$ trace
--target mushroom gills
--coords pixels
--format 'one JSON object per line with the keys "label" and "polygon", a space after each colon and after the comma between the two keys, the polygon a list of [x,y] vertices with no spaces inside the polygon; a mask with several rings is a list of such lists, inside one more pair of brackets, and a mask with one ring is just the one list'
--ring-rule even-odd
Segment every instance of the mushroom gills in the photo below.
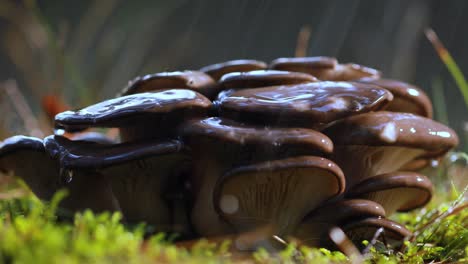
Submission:
{"label": "mushroom gills", "polygon": [[347,188],[350,188],[359,182],[370,177],[398,170],[407,163],[425,152],[423,149],[405,147],[401,146],[378,146],[350,145],[346,146],[342,145],[336,145],[331,159],[337,163],[346,175],[347,184]]}
{"label": "mushroom gills", "polygon": [[[238,168],[228,172],[219,182],[215,190],[214,200],[218,212],[224,220],[234,226],[237,232],[251,231],[260,228],[266,232],[258,234],[258,241],[275,235],[282,236],[291,234],[305,215],[314,209],[321,203],[339,194],[342,190],[344,183],[341,172],[332,162],[325,159],[311,156],[298,157],[261,163]],[[319,166],[318,163],[329,164],[329,170],[324,166]]]}
{"label": "mushroom gills", "polygon": [[431,181],[425,176],[412,172],[397,171],[389,173],[375,176],[367,179],[359,183],[350,189],[346,195],[347,197],[362,198],[374,201],[382,205],[387,213],[387,215],[390,215],[397,211],[406,211],[423,206],[429,202],[432,196],[432,191],[433,187]]}
{"label": "mushroom gills", "polygon": [[305,217],[294,233],[294,237],[304,244],[315,247],[331,245],[331,242],[329,238],[329,231],[334,227],[343,225],[350,222],[369,217],[385,217],[386,213],[383,207],[379,204],[373,201],[361,199],[348,199],[327,203],[324,205],[317,208]]}
{"label": "mushroom gills", "polygon": [[[170,205],[178,203],[164,199],[168,187],[180,181],[181,174],[187,166],[188,160],[184,156],[179,153],[165,154],[140,159],[120,164],[100,170],[101,172],[109,178],[113,191],[118,201],[127,222],[139,222],[144,221],[153,226],[159,231],[178,231],[182,233],[187,231],[186,221],[175,216],[178,208],[174,208]],[[176,217],[179,223],[173,223]],[[174,190],[182,192],[182,185],[180,190]]]}
{"label": "mushroom gills", "polygon": [[[412,233],[402,225],[394,221],[383,218],[376,218],[372,217],[361,220],[359,220],[346,224],[342,228],[345,233],[354,243],[356,245],[361,248],[363,247],[362,241],[366,240],[369,241],[376,235],[378,229],[383,228],[383,232],[382,236],[385,238],[385,242],[389,245],[393,247],[397,247],[402,245],[405,239],[411,238]],[[381,241],[384,239],[380,239]]]}

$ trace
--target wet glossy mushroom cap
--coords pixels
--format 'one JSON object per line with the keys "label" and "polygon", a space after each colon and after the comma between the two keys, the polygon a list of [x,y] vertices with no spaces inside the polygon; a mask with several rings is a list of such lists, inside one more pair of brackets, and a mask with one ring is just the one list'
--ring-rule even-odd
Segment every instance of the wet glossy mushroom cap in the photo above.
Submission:
{"label": "wet glossy mushroom cap", "polygon": [[193,169],[190,177],[195,199],[192,214],[192,220],[197,231],[203,235],[222,235],[230,228],[221,222],[213,207],[212,196],[215,183],[225,172],[235,166],[250,164],[254,162],[261,162],[272,159],[277,159],[300,155],[314,155],[326,153],[330,153],[333,149],[331,141],[318,132],[308,129],[293,129],[246,126],[231,120],[219,118],[207,118],[207,119],[187,121],[182,125],[180,133],[184,141],[190,147],[193,159]]}
{"label": "wet glossy mushroom cap", "polygon": [[255,60],[232,60],[221,63],[209,65],[202,68],[199,71],[203,72],[211,76],[214,80],[218,80],[225,74],[233,72],[244,72],[258,70],[262,70],[267,68],[267,64],[261,61]]}
{"label": "wet glossy mushroom cap", "polygon": [[69,130],[80,129],[90,127],[117,127],[121,128],[122,137],[124,141],[146,138],[154,138],[169,137],[173,136],[175,127],[184,120],[195,117],[204,116],[206,112],[211,106],[211,102],[204,96],[194,91],[181,89],[171,89],[148,93],[142,93],[130,95],[108,100],[99,103],[76,111],[68,111],[58,114],[55,119],[56,126]]}
{"label": "wet glossy mushroom cap", "polygon": [[343,192],[345,183],[344,177],[338,166],[328,159],[312,156],[300,156],[279,160],[275,160],[236,168],[228,172],[218,181],[213,198],[216,210],[221,217],[239,232],[253,230],[257,228],[272,227],[266,229],[266,234],[257,234],[265,238],[275,235],[281,236],[290,234],[296,229],[303,217],[323,202],[332,198]]}
{"label": "wet glossy mushroom cap", "polygon": [[361,113],[380,110],[386,106],[393,98],[392,94],[386,90],[377,86],[357,83],[339,82],[316,82],[294,85],[275,86],[263,88],[249,89],[237,91],[223,98],[218,102],[221,116],[243,121],[266,125],[292,126],[299,127],[317,127],[336,120]]}
{"label": "wet glossy mushroom cap", "polygon": [[55,192],[60,189],[65,188],[69,190],[68,195],[60,203],[60,207],[73,211],[80,210],[88,208],[96,212],[109,211],[115,211],[119,210],[118,206],[110,190],[110,186],[106,182],[104,178],[99,175],[89,175],[91,180],[86,180],[78,174],[74,176],[74,180],[72,180],[72,175],[66,174],[61,168],[58,161],[49,155],[44,147],[42,140],[35,138],[21,136],[18,136],[5,140],[0,150],[0,164],[8,164],[5,170],[12,171],[16,175],[24,180],[35,194],[41,199],[50,200]]}
{"label": "wet glossy mushroom cap", "polygon": [[347,179],[347,186],[351,187],[358,182],[370,177],[398,170],[404,165],[418,156],[429,153],[435,153],[439,155],[446,152],[458,144],[458,138],[455,132],[446,126],[430,119],[411,114],[380,111],[353,116],[336,122],[322,131],[331,138],[335,145],[333,159],[343,170]]}
{"label": "wet glossy mushroom cap", "polygon": [[164,72],[147,75],[135,78],[134,80],[130,81],[127,87],[122,91],[121,95],[123,96],[137,93],[141,93],[173,88],[180,89],[187,89],[196,91],[204,95],[209,95],[212,91],[216,83],[210,76],[205,73],[197,71],[176,71],[174,72]]}
{"label": "wet glossy mushroom cap", "polygon": [[272,69],[279,70],[297,72],[303,72],[308,73],[314,75],[315,71],[319,71],[325,69],[331,69],[335,68],[338,63],[336,59],[331,57],[318,56],[316,57],[309,57],[287,58],[280,58],[273,60],[268,67]]}
{"label": "wet glossy mushroom cap", "polygon": [[59,167],[57,163],[46,154],[42,140],[38,138],[23,136],[13,136],[0,143],[0,172],[7,173],[11,173],[23,179],[35,194],[41,199],[47,200],[51,199],[58,187],[57,182],[59,178]]}
{"label": "wet glossy mushroom cap", "polygon": [[[270,152],[274,152],[271,157],[285,157],[288,155],[309,154],[316,153],[316,154],[331,153],[333,149],[333,145],[330,139],[320,132],[311,129],[301,128],[272,128],[244,125],[240,123],[229,119],[214,117],[204,119],[188,121],[182,127],[181,132],[184,139],[191,145],[208,140],[214,144],[203,144],[202,148],[223,148],[225,151],[227,145],[236,146],[241,146],[243,152],[249,152],[254,155],[248,162],[263,160],[269,159],[265,155]],[[256,152],[260,157],[255,157]]]}
{"label": "wet glossy mushroom cap", "polygon": [[413,172],[405,172],[399,171],[371,177],[367,179],[350,189],[346,194],[347,197],[368,199],[376,202],[382,205],[387,213],[387,215],[391,215],[396,211],[407,211],[424,206],[429,202],[432,196],[433,188],[431,181],[423,175]]}
{"label": "wet glossy mushroom cap", "polygon": [[[372,217],[365,219],[354,221],[342,226],[343,230],[349,238],[353,241],[355,245],[362,246],[362,241],[364,240],[371,241],[374,236],[379,228],[384,228],[384,233],[385,239],[387,243],[393,246],[397,246],[402,244],[404,240],[409,238],[412,236],[412,232],[407,229],[401,224],[385,218]],[[381,238],[379,240],[383,241]]]}
{"label": "wet glossy mushroom cap", "polygon": [[356,64],[351,63],[345,64],[337,64],[336,59],[327,57],[308,57],[304,58],[283,58],[275,60],[269,65],[271,69],[302,72],[310,74],[321,80],[336,81],[347,81],[358,80],[364,78],[377,78],[381,75],[379,71],[371,68]]}
{"label": "wet glossy mushroom cap", "polygon": [[387,79],[378,79],[373,78],[369,79],[363,79],[359,81],[361,82],[368,83],[377,85],[382,87],[390,91],[394,95],[394,99],[391,103],[386,109],[387,111],[411,113],[425,117],[432,118],[433,113],[432,104],[429,98],[424,91],[417,87],[413,85],[403,82],[395,80]]}
{"label": "wet glossy mushroom cap", "polygon": [[82,141],[72,141],[60,136],[52,136],[45,139],[45,145],[48,152],[59,160],[62,168],[73,174],[80,172],[82,178],[100,176],[104,178],[112,189],[112,193],[116,198],[126,220],[132,222],[139,222],[144,221],[155,226],[162,231],[172,231],[172,220],[171,204],[165,200],[165,196],[173,184],[178,184],[182,173],[187,167],[188,157],[181,153],[183,146],[181,142],[176,140],[164,141],[149,140],[132,143],[122,143],[113,145]]}
{"label": "wet glossy mushroom cap", "polygon": [[230,89],[230,88],[234,89],[253,88],[271,86],[280,85],[297,84],[301,83],[314,82],[318,80],[314,77],[306,73],[271,70],[255,70],[257,71],[241,72],[234,72],[223,75],[219,82],[223,87]]}
{"label": "wet glossy mushroom cap", "polygon": [[323,246],[328,243],[328,234],[331,228],[345,224],[353,221],[370,217],[385,217],[386,214],[384,208],[379,204],[370,200],[358,199],[348,199],[327,203],[317,208],[306,216],[294,233],[294,237],[298,238],[301,242],[311,246]]}

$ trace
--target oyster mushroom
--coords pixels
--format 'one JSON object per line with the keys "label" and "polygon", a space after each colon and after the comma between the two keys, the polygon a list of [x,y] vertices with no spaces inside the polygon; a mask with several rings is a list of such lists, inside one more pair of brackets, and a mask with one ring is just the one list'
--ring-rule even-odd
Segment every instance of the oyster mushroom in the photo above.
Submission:
{"label": "oyster mushroom", "polygon": [[223,235],[231,228],[220,220],[218,215],[215,211],[213,203],[213,193],[216,182],[225,172],[233,167],[263,161],[300,155],[308,155],[330,153],[333,148],[331,141],[324,135],[314,130],[298,128],[270,128],[246,126],[227,119],[215,118],[207,118],[207,119],[187,121],[181,128],[181,136],[191,149],[193,160],[193,169],[190,177],[194,194],[194,206],[192,212],[192,221],[197,231],[203,235]]}
{"label": "oyster mushroom", "polygon": [[138,77],[129,82],[128,86],[122,91],[121,95],[123,96],[138,93],[150,92],[154,91],[174,88],[181,89],[186,89],[193,90],[207,96],[212,96],[214,87],[216,84],[214,80],[208,75],[202,72],[196,71],[176,71],[174,72],[162,72]]}
{"label": "oyster mushroom", "polygon": [[387,111],[412,113],[418,115],[429,118],[432,118],[433,113],[432,104],[429,98],[424,91],[417,87],[413,85],[403,82],[395,80],[387,79],[378,79],[372,78],[368,79],[363,79],[358,81],[361,82],[373,84],[383,87],[388,90],[393,94],[394,98],[393,100],[386,109]]}
{"label": "oyster mushroom", "polygon": [[357,183],[370,177],[398,170],[407,163],[415,158],[424,154],[443,154],[458,144],[458,138],[455,132],[446,126],[430,119],[411,114],[379,111],[354,116],[339,120],[322,131],[331,138],[335,145],[332,161],[333,159],[345,173],[348,188],[352,187]]}
{"label": "oyster mushroom", "polygon": [[175,128],[182,122],[187,119],[204,116],[211,106],[211,102],[204,96],[194,91],[182,89],[171,89],[169,90],[163,90],[150,93],[140,93],[116,98],[104,101],[77,111],[68,111],[58,114],[55,118],[56,126],[60,127],[66,130],[76,130],[91,127],[116,127],[120,128],[122,141],[130,141],[138,139],[159,138],[173,138],[175,133]]}
{"label": "oyster mushroom", "polygon": [[280,85],[297,84],[301,83],[314,82],[318,80],[316,78],[308,74],[297,72],[293,72],[273,70],[255,70],[257,71],[241,72],[234,72],[223,75],[219,82],[222,86],[229,89],[248,88],[264,87],[269,86]]}
{"label": "oyster mushroom", "polygon": [[252,247],[270,237],[274,235],[280,236],[289,235],[294,231],[304,217],[323,202],[335,197],[344,191],[345,180],[341,171],[337,165],[327,159],[313,156],[301,156],[279,160],[275,160],[239,167],[229,171],[217,182],[214,194],[214,201],[216,210],[223,219],[234,227],[236,231],[240,233],[258,229],[262,230],[252,240]]}
{"label": "oyster mushroom", "polygon": [[305,217],[294,233],[294,237],[298,238],[303,243],[309,246],[323,246],[330,243],[328,236],[329,231],[334,227],[343,225],[356,220],[371,217],[385,217],[386,213],[384,208],[379,204],[373,201],[361,199],[351,199],[347,200],[343,200],[327,203],[317,208]]}
{"label": "oyster mushroom", "polygon": [[369,178],[357,184],[346,193],[346,197],[368,199],[376,202],[382,205],[385,209],[387,215],[391,215],[396,211],[407,211],[424,206],[429,202],[432,196],[433,188],[431,181],[423,175],[417,173],[397,171]]}
{"label": "oyster mushroom", "polygon": [[316,82],[294,85],[275,86],[262,88],[240,90],[222,98],[218,103],[220,115],[245,122],[251,122],[257,124],[278,126],[319,128],[330,122],[356,114],[379,110],[385,107],[393,98],[392,94],[386,90],[377,86],[357,83],[339,82]]}
{"label": "oyster mushroom", "polygon": [[[61,167],[73,174],[78,173],[91,184],[95,177],[99,176],[105,181],[117,200],[126,221],[133,222],[139,222],[144,221],[163,231],[187,231],[187,225],[186,216],[179,214],[178,210],[186,211],[185,208],[176,208],[175,206],[184,206],[181,202],[168,199],[170,195],[174,196],[175,192],[182,192],[181,176],[187,167],[188,159],[181,151],[183,146],[181,142],[176,140],[161,141],[157,140],[115,144],[111,145],[84,141],[72,141],[60,136],[50,136],[45,139],[45,145],[48,152],[60,161]],[[179,218],[175,219],[176,214]],[[172,189],[168,187],[176,187]]]}
{"label": "oyster mushroom", "polygon": [[412,232],[402,225],[398,223],[388,219],[379,217],[372,217],[354,221],[346,224],[342,226],[343,230],[349,238],[353,241],[355,245],[362,247],[362,241],[365,240],[370,241],[375,235],[378,229],[383,228],[385,240],[388,244],[395,247],[401,245],[404,241],[412,236]]}
{"label": "oyster mushroom", "polygon": [[217,81],[225,74],[233,72],[245,72],[257,70],[262,70],[267,68],[267,64],[261,61],[255,60],[233,60],[220,63],[209,65],[202,68],[199,71],[203,72],[211,76],[215,80]]}
{"label": "oyster mushroom", "polygon": [[316,77],[321,80],[336,81],[349,81],[358,80],[364,78],[377,78],[381,75],[379,71],[371,68],[356,64],[351,63],[345,64],[338,64],[336,59],[328,57],[306,57],[304,58],[280,58],[273,61],[270,65],[270,69],[292,71],[308,73]]}
{"label": "oyster mushroom", "polygon": [[22,136],[16,136],[5,140],[0,148],[0,170],[5,171],[11,171],[15,175],[23,179],[35,194],[41,199],[46,200],[50,200],[55,192],[63,188],[68,189],[69,193],[60,203],[60,207],[68,210],[75,211],[88,208],[96,212],[109,211],[118,211],[119,208],[107,182],[105,178],[97,174],[83,176],[79,173],[73,175],[65,173],[61,168],[58,160],[48,154],[41,139]]}
{"label": "oyster mushroom", "polygon": [[255,70],[257,71],[241,72],[234,72],[223,75],[219,82],[220,86],[228,90],[224,90],[218,94],[217,101],[221,100],[225,97],[230,95],[237,90],[243,89],[263,87],[278,85],[298,84],[317,81],[316,78],[308,74],[296,72],[292,72],[272,70]]}
{"label": "oyster mushroom", "polygon": [[45,200],[50,200],[58,188],[59,174],[59,167],[57,163],[46,154],[42,140],[38,138],[17,135],[6,139],[0,143],[0,171],[3,173],[12,173],[24,180],[38,198]]}

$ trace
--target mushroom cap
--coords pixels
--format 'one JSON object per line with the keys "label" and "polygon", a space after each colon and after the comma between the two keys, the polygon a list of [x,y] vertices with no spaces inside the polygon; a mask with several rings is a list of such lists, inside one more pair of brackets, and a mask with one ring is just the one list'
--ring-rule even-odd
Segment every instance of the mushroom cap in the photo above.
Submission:
{"label": "mushroom cap", "polygon": [[401,245],[404,239],[412,236],[412,232],[407,229],[403,225],[388,219],[379,217],[371,217],[365,219],[357,220],[346,224],[342,226],[343,230],[352,241],[357,245],[362,245],[362,241],[365,240],[371,241],[374,236],[379,228],[384,228],[385,236],[387,242],[391,245]]}
{"label": "mushroom cap", "polygon": [[[83,141],[72,141],[60,136],[50,136],[45,139],[45,146],[50,155],[60,160],[61,167],[73,173],[81,173],[80,177],[74,177],[86,184],[92,185],[98,175],[107,182],[107,186],[112,189],[112,195],[116,198],[126,220],[132,222],[139,222],[144,221],[157,227],[161,231],[177,231],[182,232],[186,231],[186,226],[174,226],[171,221],[177,212],[171,209],[170,203],[165,199],[165,195],[172,191],[173,197],[176,190],[168,188],[178,184],[182,174],[187,167],[187,157],[181,153],[182,143],[176,140],[164,141],[147,141],[128,143],[121,143],[112,145]],[[184,221],[182,221],[179,225],[183,225]]]}
{"label": "mushroom cap", "polygon": [[38,138],[23,136],[13,136],[0,143],[0,172],[6,173],[11,172],[15,175],[23,179],[35,194],[41,199],[47,200],[52,198],[53,194],[57,191],[58,187],[59,171],[59,165],[46,154],[42,140]]}
{"label": "mushroom cap", "polygon": [[386,212],[383,206],[380,204],[371,200],[361,199],[346,199],[327,203],[317,208],[304,218],[304,222],[324,222],[331,223],[337,225],[342,224],[346,222],[360,218],[371,217],[386,217]]}
{"label": "mushroom cap", "polygon": [[305,58],[281,58],[273,61],[270,65],[271,69],[291,71],[302,72],[311,74],[321,80],[336,81],[347,81],[358,80],[364,78],[377,78],[381,75],[379,71],[371,68],[356,64],[351,63],[345,64],[338,64],[336,59],[328,57],[307,57]]}
{"label": "mushroom cap", "polygon": [[211,106],[211,102],[204,96],[194,91],[182,89],[171,89],[148,93],[142,93],[125,96],[112,99],[101,102],[76,111],[68,111],[58,114],[55,118],[56,125],[67,130],[79,129],[85,127],[123,127],[130,126],[136,122],[140,121],[143,123],[148,123],[148,117],[165,114],[179,110],[188,110],[191,112],[195,112],[199,111],[204,112]]}
{"label": "mushroom cap", "polygon": [[215,184],[224,173],[233,167],[273,159],[283,158],[300,155],[322,154],[331,152],[333,147],[331,141],[318,132],[308,129],[269,128],[243,125],[231,120],[220,118],[206,118],[208,119],[186,121],[180,128],[180,134],[192,151],[193,161],[193,168],[190,177],[191,189],[194,194],[194,207],[192,211],[192,221],[197,231],[203,235],[223,235],[230,227],[219,220],[212,203],[212,194]]}
{"label": "mushroom cap", "polygon": [[79,173],[75,174],[64,175],[58,161],[50,156],[45,149],[41,139],[19,136],[5,140],[0,149],[0,168],[6,163],[8,167],[3,170],[13,171],[15,175],[22,178],[31,189],[40,199],[49,200],[52,198],[55,192],[62,188],[67,188],[69,191],[68,196],[60,202],[60,207],[74,211],[89,208],[96,212],[109,211],[116,211],[120,209],[113,195],[106,178],[99,174],[87,175],[87,177]]}
{"label": "mushroom cap", "polygon": [[294,236],[304,243],[310,246],[323,246],[329,243],[328,238],[328,234],[331,228],[351,222],[360,219],[371,217],[384,217],[386,214],[384,208],[379,204],[370,200],[356,199],[349,199],[330,202],[319,207],[306,216],[294,233]]}
{"label": "mushroom cap", "polygon": [[331,153],[333,149],[333,144],[330,139],[321,133],[312,129],[298,128],[269,128],[244,125],[235,121],[223,118],[213,117],[199,120],[191,120],[184,123],[181,130],[183,137],[188,139],[193,137],[196,142],[201,138],[210,138],[217,144],[228,143],[240,146],[253,146],[257,150],[263,147],[267,149],[272,148],[281,148],[285,150],[292,149],[308,149],[309,151],[317,151],[320,153]]}
{"label": "mushroom cap", "polygon": [[52,135],[44,139],[44,144],[46,149],[50,156],[60,161],[60,165],[66,169],[77,169],[94,170],[101,169],[118,164],[127,162],[134,161],[153,156],[180,152],[183,147],[182,142],[176,140],[160,141],[148,141],[114,144],[104,144],[96,142],[86,141],[74,141],[61,136],[56,136]]}
{"label": "mushroom cap", "polygon": [[129,82],[128,86],[121,93],[122,96],[138,93],[150,92],[158,90],[175,88],[180,89],[186,89],[193,90],[205,95],[212,90],[216,83],[210,76],[202,72],[196,71],[177,71],[173,72],[163,72],[137,77]]}
{"label": "mushroom cap", "polygon": [[224,74],[234,72],[244,72],[258,70],[267,69],[267,64],[261,61],[255,60],[243,59],[238,60],[233,60],[215,64],[209,65],[198,70],[211,76],[215,80],[219,80]]}
{"label": "mushroom cap", "polygon": [[271,226],[270,234],[264,235],[287,235],[295,229],[303,217],[323,202],[338,195],[343,192],[345,185],[343,173],[337,165],[331,161],[324,158],[312,156],[300,156],[279,160],[269,161],[261,163],[239,167],[227,172],[217,183],[213,197],[213,202],[218,213],[225,221],[233,225],[237,231],[246,231],[265,226]]}
{"label": "mushroom cap", "polygon": [[226,88],[232,88],[236,89],[245,88],[253,88],[280,85],[297,84],[301,83],[314,82],[318,80],[311,75],[304,73],[273,70],[254,70],[256,71],[242,72],[233,72],[223,75],[219,82],[223,86]]}
{"label": "mushroom cap", "polygon": [[383,111],[379,111],[353,116],[340,120],[326,128],[323,132],[331,138],[335,145],[355,145],[378,146],[402,146],[412,148],[425,149],[427,152],[440,154],[446,152],[457,145],[459,141],[457,134],[450,128],[442,124],[430,119],[407,113],[399,113]]}
{"label": "mushroom cap", "polygon": [[458,138],[454,131],[447,127],[430,119],[412,114],[380,111],[353,116],[338,121],[328,126],[322,132],[330,137],[334,143],[334,151],[332,159],[336,162],[345,173],[347,180],[347,189],[367,178],[401,169],[405,164],[422,155],[441,155],[458,144]]}
{"label": "mushroom cap", "polygon": [[352,187],[346,194],[347,197],[368,199],[376,202],[382,205],[387,213],[387,215],[390,215],[396,211],[407,211],[424,206],[429,202],[432,196],[433,188],[431,181],[423,175],[413,172],[408,172],[398,171],[368,178]]}
{"label": "mushroom cap", "polygon": [[28,151],[32,151],[43,152],[44,148],[43,141],[38,138],[20,135],[16,135],[8,138],[1,142],[0,143],[0,158],[13,152],[25,150]]}
{"label": "mushroom cap", "polygon": [[260,124],[287,126],[312,127],[356,114],[379,110],[385,107],[393,98],[392,94],[386,90],[377,86],[357,83],[339,82],[330,82],[326,81],[293,85],[277,86],[262,88],[239,90],[223,98],[219,101],[220,115],[244,121],[254,122]]}
{"label": "mushroom cap", "polygon": [[313,69],[333,69],[338,63],[336,58],[320,56],[314,57],[306,57],[284,58],[279,58],[274,60],[270,63],[269,68],[277,70],[291,71],[296,72],[304,72],[313,74]]}
{"label": "mushroom cap", "polygon": [[394,95],[394,99],[386,109],[387,111],[411,113],[425,117],[432,118],[433,112],[432,104],[429,98],[424,91],[417,87],[413,85],[403,82],[397,80],[385,79],[378,79],[373,78],[369,79],[364,79],[358,80],[361,82],[373,84],[380,86],[390,91]]}

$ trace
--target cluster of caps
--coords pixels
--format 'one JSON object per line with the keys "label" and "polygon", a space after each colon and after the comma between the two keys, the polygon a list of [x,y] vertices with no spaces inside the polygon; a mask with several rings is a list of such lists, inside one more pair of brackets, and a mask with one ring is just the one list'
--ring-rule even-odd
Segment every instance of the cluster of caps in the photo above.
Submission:
{"label": "cluster of caps", "polygon": [[[234,237],[236,249],[246,250],[274,246],[271,237],[295,238],[310,246],[327,245],[327,230],[336,225],[359,244],[364,239],[371,239],[377,229],[384,227],[387,241],[397,243],[412,234],[404,226],[385,218],[397,211],[406,211],[423,206],[431,199],[433,186],[428,178],[416,172],[457,145],[459,140],[453,130],[432,120],[432,104],[422,90],[412,85],[395,80],[381,79],[377,70],[354,64],[339,64],[336,59],[327,57],[279,58],[268,64],[254,60],[236,60],[204,67],[197,71],[165,72],[143,76],[131,81],[119,96],[76,111],[67,111],[56,115],[55,124],[58,129],[79,134],[69,137],[54,135],[41,139],[17,136],[4,140],[0,150],[0,171],[10,171],[23,178],[39,198],[50,199],[54,192],[63,187],[69,188],[69,195],[60,206],[73,211],[89,208],[95,211],[121,211],[126,222],[147,222],[158,230],[207,237]],[[120,132],[120,142],[114,142],[99,134],[78,132],[97,127],[117,127]]]}

